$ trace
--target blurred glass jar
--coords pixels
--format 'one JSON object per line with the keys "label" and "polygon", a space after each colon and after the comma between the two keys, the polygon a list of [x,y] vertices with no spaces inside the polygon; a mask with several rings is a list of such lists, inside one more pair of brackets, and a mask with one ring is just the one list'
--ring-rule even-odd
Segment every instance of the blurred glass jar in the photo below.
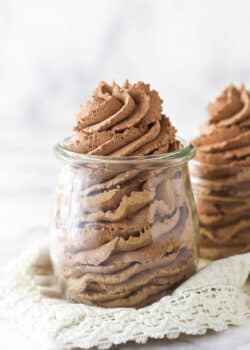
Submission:
{"label": "blurred glass jar", "polygon": [[200,230],[200,256],[209,259],[215,259],[227,257],[232,255],[244,253],[250,251],[249,225],[250,203],[250,181],[249,183],[250,170],[250,166],[243,166],[227,164],[210,164],[193,159],[190,163],[191,180],[199,218]]}
{"label": "blurred glass jar", "polygon": [[195,272],[197,262],[198,223],[189,177],[188,162],[194,155],[194,148],[182,140],[183,148],[179,151],[155,156],[137,157],[122,157],[116,158],[81,154],[66,150],[64,144],[58,144],[55,149],[57,157],[63,162],[59,180],[56,202],[56,211],[51,246],[51,254],[56,273],[64,285],[66,297],[70,300],[107,307],[141,307],[149,304],[172,292],[174,288]]}

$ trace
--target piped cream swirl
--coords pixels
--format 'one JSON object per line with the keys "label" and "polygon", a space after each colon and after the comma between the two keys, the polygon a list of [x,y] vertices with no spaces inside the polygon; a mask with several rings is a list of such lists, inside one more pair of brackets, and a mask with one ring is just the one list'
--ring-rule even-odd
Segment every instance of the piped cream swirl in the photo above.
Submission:
{"label": "piped cream swirl", "polygon": [[201,136],[195,139],[193,142],[197,149],[197,159],[205,163],[214,164],[250,165],[250,92],[246,90],[244,86],[238,88],[234,86],[230,86],[223,91],[222,95],[217,98],[215,102],[208,105],[209,121],[201,128]]}
{"label": "piped cream swirl", "polygon": [[[169,293],[180,283],[194,272],[196,260],[196,246],[190,201],[188,173],[186,163],[169,167],[160,162],[146,167],[143,162],[131,165],[128,161],[118,166],[110,164],[90,164],[86,163],[69,165],[63,169],[58,191],[55,230],[58,240],[60,268],[64,279],[68,298],[78,301],[101,306],[110,307],[120,306],[142,307]],[[176,130],[162,113],[162,101],[156,91],[150,89],[149,85],[142,82],[131,84],[127,82],[121,87],[114,83],[110,85],[102,81],[93,95],[92,99],[82,106],[77,116],[75,131],[67,146],[71,151],[106,156],[139,156],[166,153],[177,149],[181,146],[175,137]]]}
{"label": "piped cream swirl", "polygon": [[82,106],[77,116],[77,123],[74,134],[71,138],[67,148],[78,153],[86,153],[96,155],[129,156],[134,155],[147,155],[167,152],[177,149],[179,145],[175,138],[176,130],[171,124],[168,118],[162,115],[162,101],[158,94],[155,90],[151,90],[149,85],[142,82],[131,84],[127,81],[122,87],[114,83],[110,85],[102,81],[95,91],[91,100]]}
{"label": "piped cream swirl", "polygon": [[231,85],[223,91],[221,95],[212,103],[208,104],[209,121],[201,127],[201,135],[192,141],[197,150],[196,157],[197,162],[191,167],[194,192],[195,192],[200,222],[201,242],[201,253],[204,257],[217,258],[248,251],[250,250],[250,240],[249,236],[250,222],[250,101],[250,93],[242,84],[239,88]]}

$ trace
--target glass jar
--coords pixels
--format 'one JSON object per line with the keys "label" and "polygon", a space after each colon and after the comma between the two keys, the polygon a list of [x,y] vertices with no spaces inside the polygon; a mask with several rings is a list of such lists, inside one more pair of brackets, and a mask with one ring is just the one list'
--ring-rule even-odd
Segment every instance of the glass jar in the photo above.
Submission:
{"label": "glass jar", "polygon": [[250,167],[246,166],[228,164],[209,164],[193,159],[190,163],[191,180],[199,218],[200,230],[200,256],[209,259],[215,259],[227,257],[232,255],[244,253],[250,251],[249,227],[250,199],[249,185]]}
{"label": "glass jar", "polygon": [[182,140],[183,148],[179,151],[155,156],[135,157],[121,157],[117,158],[76,153],[65,149],[63,143],[56,146],[55,151],[57,156],[63,163],[59,180],[56,202],[56,211],[52,236],[51,253],[56,273],[64,284],[66,297],[71,300],[106,307],[141,307],[147,305],[172,292],[174,288],[195,272],[197,263],[198,223],[189,177],[188,162],[194,155],[193,147]]}

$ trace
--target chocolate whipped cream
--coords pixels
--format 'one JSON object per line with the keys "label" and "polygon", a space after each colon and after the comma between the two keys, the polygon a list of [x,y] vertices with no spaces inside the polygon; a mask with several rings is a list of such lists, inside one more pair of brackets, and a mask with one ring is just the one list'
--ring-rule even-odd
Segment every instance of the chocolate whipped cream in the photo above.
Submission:
{"label": "chocolate whipped cream", "polygon": [[196,158],[197,162],[193,163],[192,168],[193,187],[195,192],[200,222],[201,242],[201,255],[212,259],[245,252],[250,250],[250,239],[249,235],[250,223],[249,215],[250,211],[250,93],[243,85],[240,87],[230,86],[212,103],[208,104],[209,121],[201,128],[201,135],[192,142],[197,148]]}
{"label": "chocolate whipped cream", "polygon": [[170,167],[161,162],[146,165],[138,159],[138,163],[129,164],[129,160],[117,165],[108,163],[110,157],[155,155],[178,150],[181,146],[175,136],[176,130],[162,112],[162,101],[156,91],[150,89],[149,85],[139,82],[135,84],[126,83],[121,87],[115,83],[111,85],[101,82],[93,95],[92,99],[82,106],[77,116],[77,123],[72,136],[66,146],[68,150],[79,153],[107,156],[107,164],[93,163],[67,165],[62,169],[61,178],[59,182],[55,223],[55,231],[57,243],[59,266],[64,278],[68,298],[85,303],[108,307],[126,306],[139,307],[149,304],[172,291],[175,287],[194,272],[196,263],[196,247],[192,205],[190,201],[190,187],[187,163]]}
{"label": "chocolate whipped cream", "polygon": [[77,124],[75,128],[75,132],[66,148],[79,153],[86,153],[94,155],[127,156],[144,155],[164,153],[178,149],[180,145],[175,136],[176,130],[171,124],[168,118],[162,115],[162,101],[155,90],[150,90],[149,85],[142,82],[131,84],[127,82],[121,87],[115,83],[109,86],[106,82],[101,82],[93,95],[92,99],[82,106],[80,111],[77,116]]}

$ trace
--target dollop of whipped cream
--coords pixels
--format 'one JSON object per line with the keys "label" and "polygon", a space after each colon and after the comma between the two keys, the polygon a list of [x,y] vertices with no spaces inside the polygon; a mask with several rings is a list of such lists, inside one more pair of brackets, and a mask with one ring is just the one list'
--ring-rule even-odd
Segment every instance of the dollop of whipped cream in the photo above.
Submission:
{"label": "dollop of whipped cream", "polygon": [[209,121],[202,126],[201,131],[201,135],[193,141],[193,143],[197,149],[196,159],[206,163],[215,164],[248,165],[250,165],[250,93],[243,85],[238,88],[237,86],[229,85],[216,100],[208,105]]}
{"label": "dollop of whipped cream", "polygon": [[157,92],[150,89],[150,85],[142,82],[131,84],[127,80],[122,87],[114,82],[110,85],[105,82],[100,82],[91,99],[81,106],[79,113],[77,115],[77,123],[74,129],[74,133],[67,145],[66,148],[74,152],[97,155],[128,156],[140,156],[170,152],[180,148],[180,144],[176,139],[176,130],[171,124],[169,118],[162,114],[162,101]]}
{"label": "dollop of whipped cream", "polygon": [[250,93],[243,85],[239,87],[229,85],[216,100],[208,105],[209,121],[202,126],[201,135],[192,141],[196,148],[196,161],[191,167],[192,180],[200,224],[200,255],[205,258],[212,259],[221,258],[250,251],[250,238],[249,234],[250,226],[249,214],[250,180]]}

